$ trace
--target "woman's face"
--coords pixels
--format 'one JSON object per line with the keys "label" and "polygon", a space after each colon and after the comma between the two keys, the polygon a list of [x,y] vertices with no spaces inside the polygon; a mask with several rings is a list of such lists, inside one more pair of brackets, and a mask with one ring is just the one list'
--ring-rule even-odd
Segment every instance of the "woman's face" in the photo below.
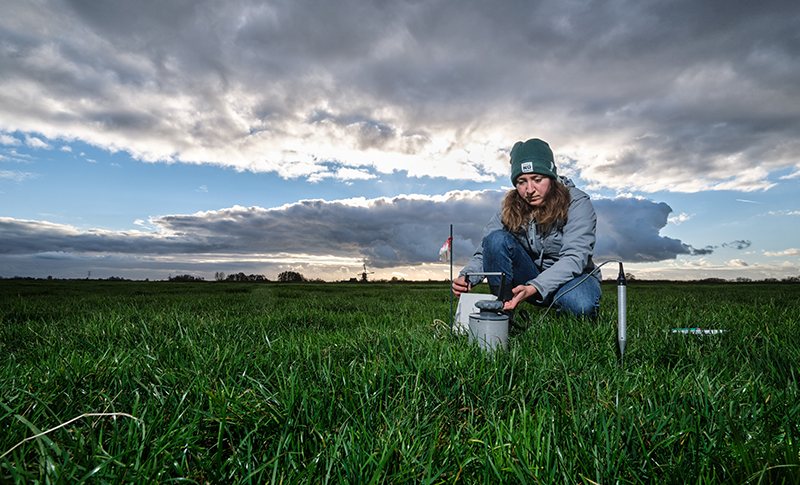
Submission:
{"label": "woman's face", "polygon": [[550,187],[551,179],[545,175],[537,174],[522,174],[516,178],[516,189],[519,195],[530,205],[535,207],[541,205],[545,199]]}

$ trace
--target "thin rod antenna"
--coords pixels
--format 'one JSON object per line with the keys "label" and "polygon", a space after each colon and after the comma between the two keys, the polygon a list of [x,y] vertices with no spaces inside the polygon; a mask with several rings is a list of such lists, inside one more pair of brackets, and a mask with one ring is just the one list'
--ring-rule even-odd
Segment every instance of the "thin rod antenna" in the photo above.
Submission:
{"label": "thin rod antenna", "polygon": [[450,257],[450,321],[451,339],[454,335],[454,317],[453,308],[454,304],[453,283],[453,261],[454,257],[453,242],[453,226],[454,225],[450,224],[450,237],[449,241]]}
{"label": "thin rod antenna", "polygon": [[617,281],[618,285],[618,342],[620,353],[621,365],[624,365],[624,355],[627,338],[627,319],[626,296],[627,291],[625,274],[624,273],[622,261],[619,264],[619,272]]}

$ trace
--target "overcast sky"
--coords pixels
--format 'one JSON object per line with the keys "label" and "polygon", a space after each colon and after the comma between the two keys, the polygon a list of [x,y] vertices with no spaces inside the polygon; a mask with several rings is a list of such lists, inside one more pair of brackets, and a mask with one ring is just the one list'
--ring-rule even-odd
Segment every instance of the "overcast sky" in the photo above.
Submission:
{"label": "overcast sky", "polygon": [[593,197],[599,220],[596,259],[623,258],[642,277],[683,279],[798,276],[800,269],[800,4],[796,1],[392,1],[77,1],[0,1],[0,276],[119,277],[162,279],[180,272],[211,279],[216,271],[275,275],[288,268],[328,280],[359,276],[365,262],[378,277],[446,279],[450,268],[438,261],[438,250],[454,225],[457,267],[465,262],[509,185],[508,151],[515,141],[538,137],[551,143],[559,169]]}

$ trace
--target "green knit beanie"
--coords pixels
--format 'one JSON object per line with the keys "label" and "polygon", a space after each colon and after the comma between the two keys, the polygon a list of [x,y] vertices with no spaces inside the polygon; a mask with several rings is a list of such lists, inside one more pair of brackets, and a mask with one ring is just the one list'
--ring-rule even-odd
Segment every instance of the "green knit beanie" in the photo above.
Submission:
{"label": "green knit beanie", "polygon": [[520,141],[515,144],[511,151],[511,177],[512,185],[515,185],[517,177],[524,173],[534,173],[548,176],[557,179],[556,168],[552,151],[547,143],[539,139],[531,139],[523,143]]}

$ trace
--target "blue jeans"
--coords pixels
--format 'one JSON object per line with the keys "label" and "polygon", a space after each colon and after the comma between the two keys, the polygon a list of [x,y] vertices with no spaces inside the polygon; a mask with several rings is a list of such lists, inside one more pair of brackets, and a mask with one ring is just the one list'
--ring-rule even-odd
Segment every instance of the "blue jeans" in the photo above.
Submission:
{"label": "blue jeans", "polygon": [[[485,272],[506,272],[506,287],[512,288],[524,284],[540,275],[540,271],[534,263],[530,255],[516,238],[509,232],[505,230],[497,230],[487,235],[483,242],[483,264]],[[546,300],[542,300],[540,296],[529,298],[527,302],[534,305],[547,307],[556,299],[554,306],[561,313],[568,313],[578,317],[595,318],[601,295],[601,289],[598,280],[593,276],[586,278],[587,274],[583,274],[559,286],[558,290]],[[487,278],[491,287],[500,287],[500,276],[491,276]],[[584,282],[576,287],[585,278]]]}

